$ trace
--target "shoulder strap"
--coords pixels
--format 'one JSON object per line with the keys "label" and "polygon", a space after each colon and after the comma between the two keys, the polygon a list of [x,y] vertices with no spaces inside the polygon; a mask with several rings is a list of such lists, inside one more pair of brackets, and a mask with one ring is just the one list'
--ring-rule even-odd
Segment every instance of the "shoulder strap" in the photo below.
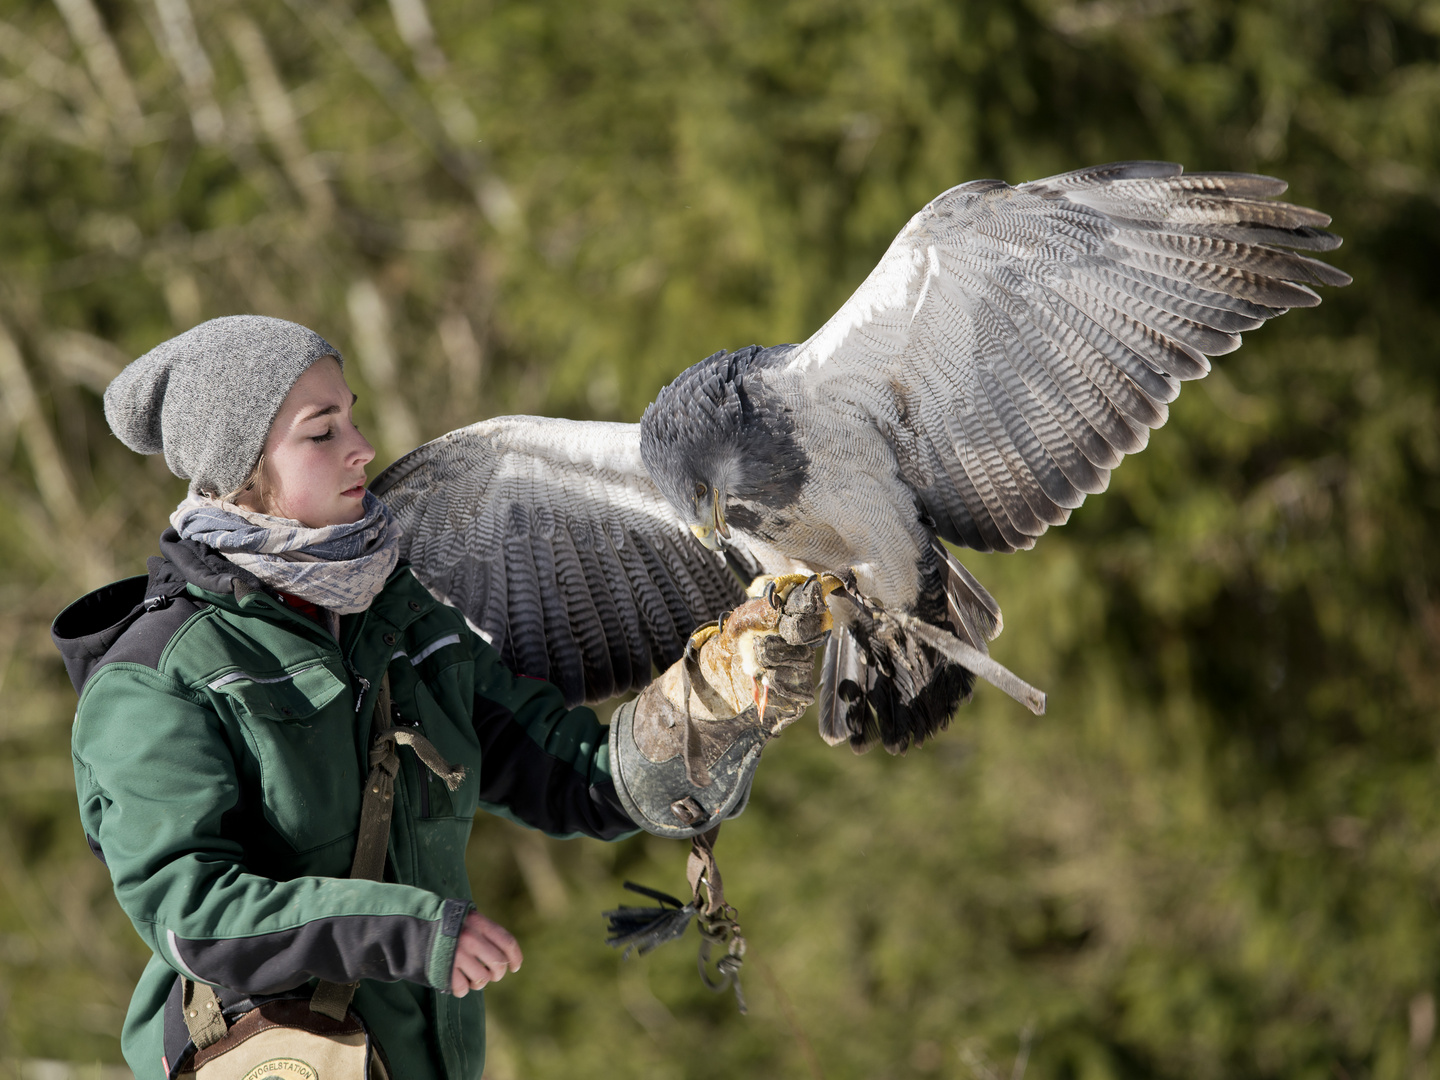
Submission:
{"label": "shoulder strap", "polygon": [[185,979],[182,988],[182,1014],[186,1027],[197,1050],[203,1050],[218,1041],[226,1034],[227,1026],[224,1020],[218,996],[210,985]]}
{"label": "shoulder strap", "polygon": [[[365,787],[355,852],[350,877],[380,881],[383,877],[393,806],[394,778],[400,766],[392,731],[390,682],[388,668],[379,684],[372,723],[372,740],[369,758],[371,769]],[[321,980],[310,1001],[311,1011],[342,1021],[359,983],[339,984]]]}
{"label": "shoulder strap", "polygon": [[[377,696],[370,754],[371,771],[366,784],[356,848],[350,876],[356,879],[383,880],[393,806],[394,780],[399,768],[398,744],[410,745],[424,765],[441,779],[451,791],[459,787],[466,770],[445,760],[428,740],[417,732],[395,728],[391,722],[391,699],[388,669],[381,681]],[[359,983],[341,984],[320,981],[311,1000],[311,1011],[342,1021]]]}

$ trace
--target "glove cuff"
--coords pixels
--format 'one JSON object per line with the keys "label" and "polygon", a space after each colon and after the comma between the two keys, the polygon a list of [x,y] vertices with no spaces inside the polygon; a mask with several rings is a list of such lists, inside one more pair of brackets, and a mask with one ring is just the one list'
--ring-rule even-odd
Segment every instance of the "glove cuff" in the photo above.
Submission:
{"label": "glove cuff", "polygon": [[655,835],[670,838],[690,838],[743,811],[767,735],[749,715],[726,721],[691,721],[652,684],[633,702],[618,708],[610,724],[610,763],[616,791],[624,810],[638,826]]}

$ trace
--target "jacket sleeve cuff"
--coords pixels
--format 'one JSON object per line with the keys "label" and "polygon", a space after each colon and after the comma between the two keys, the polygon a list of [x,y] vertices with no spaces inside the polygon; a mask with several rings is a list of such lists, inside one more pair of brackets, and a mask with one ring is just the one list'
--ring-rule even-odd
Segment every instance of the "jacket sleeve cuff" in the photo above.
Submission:
{"label": "jacket sleeve cuff", "polygon": [[451,994],[451,979],[460,931],[468,914],[476,909],[474,904],[468,901],[447,898],[443,905],[439,929],[432,950],[428,972],[428,986],[445,994]]}

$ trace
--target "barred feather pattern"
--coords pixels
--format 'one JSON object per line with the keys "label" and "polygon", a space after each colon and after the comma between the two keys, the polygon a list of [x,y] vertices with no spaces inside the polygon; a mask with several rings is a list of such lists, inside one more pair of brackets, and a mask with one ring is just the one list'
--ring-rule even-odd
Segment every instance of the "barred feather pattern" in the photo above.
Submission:
{"label": "barred feather pattern", "polygon": [[656,490],[639,457],[639,426],[514,416],[491,419],[447,434],[403,456],[369,486],[401,523],[401,552],[423,584],[440,599],[457,607],[517,673],[548,679],[561,688],[568,703],[595,702],[641,687],[680,656],[693,627],[743,603],[744,592],[722,557],[702,547]]}
{"label": "barred feather pattern", "polygon": [[902,481],[916,494],[942,539],[985,552],[1028,549],[1049,526],[1063,523],[1086,495],[1101,492],[1123,455],[1144,448],[1150,430],[1163,424],[1181,383],[1207,374],[1210,357],[1237,349],[1241,333],[1288,309],[1319,304],[1313,285],[1346,285],[1348,275],[1299,251],[1329,251],[1340,244],[1323,213],[1273,199],[1287,186],[1276,178],[1236,173],[1184,173],[1178,164],[1125,161],[1013,186],[995,180],[965,183],[940,195],[911,219],[866,281],[831,320],[788,356],[789,393],[810,405],[797,424],[825,428],[822,412],[855,412],[890,433]]}

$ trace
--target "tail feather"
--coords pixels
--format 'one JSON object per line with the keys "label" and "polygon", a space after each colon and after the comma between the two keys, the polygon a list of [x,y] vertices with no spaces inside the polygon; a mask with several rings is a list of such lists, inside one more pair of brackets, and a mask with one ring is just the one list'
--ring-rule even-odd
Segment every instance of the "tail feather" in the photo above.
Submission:
{"label": "tail feather", "polygon": [[829,745],[837,745],[850,739],[853,733],[847,725],[847,717],[851,709],[862,697],[861,687],[866,685],[862,654],[856,636],[843,628],[837,628],[827,643],[822,663],[819,698],[820,734]]}
{"label": "tail feather", "polygon": [[983,652],[989,652],[985,643],[996,638],[1003,628],[1003,618],[1000,607],[988,591],[952,553],[939,541],[932,542],[932,550],[943,567],[948,618],[952,629],[969,644]]}
{"label": "tail feather", "polygon": [[[900,624],[852,588],[831,598],[837,623],[822,660],[820,703],[820,734],[831,745],[847,740],[858,753],[879,742],[894,755],[946,728],[954,712],[971,694],[976,676],[904,631]],[[1003,624],[998,604],[967,569],[937,541],[928,559],[920,564],[921,587],[913,615],[952,633],[983,653]]]}

